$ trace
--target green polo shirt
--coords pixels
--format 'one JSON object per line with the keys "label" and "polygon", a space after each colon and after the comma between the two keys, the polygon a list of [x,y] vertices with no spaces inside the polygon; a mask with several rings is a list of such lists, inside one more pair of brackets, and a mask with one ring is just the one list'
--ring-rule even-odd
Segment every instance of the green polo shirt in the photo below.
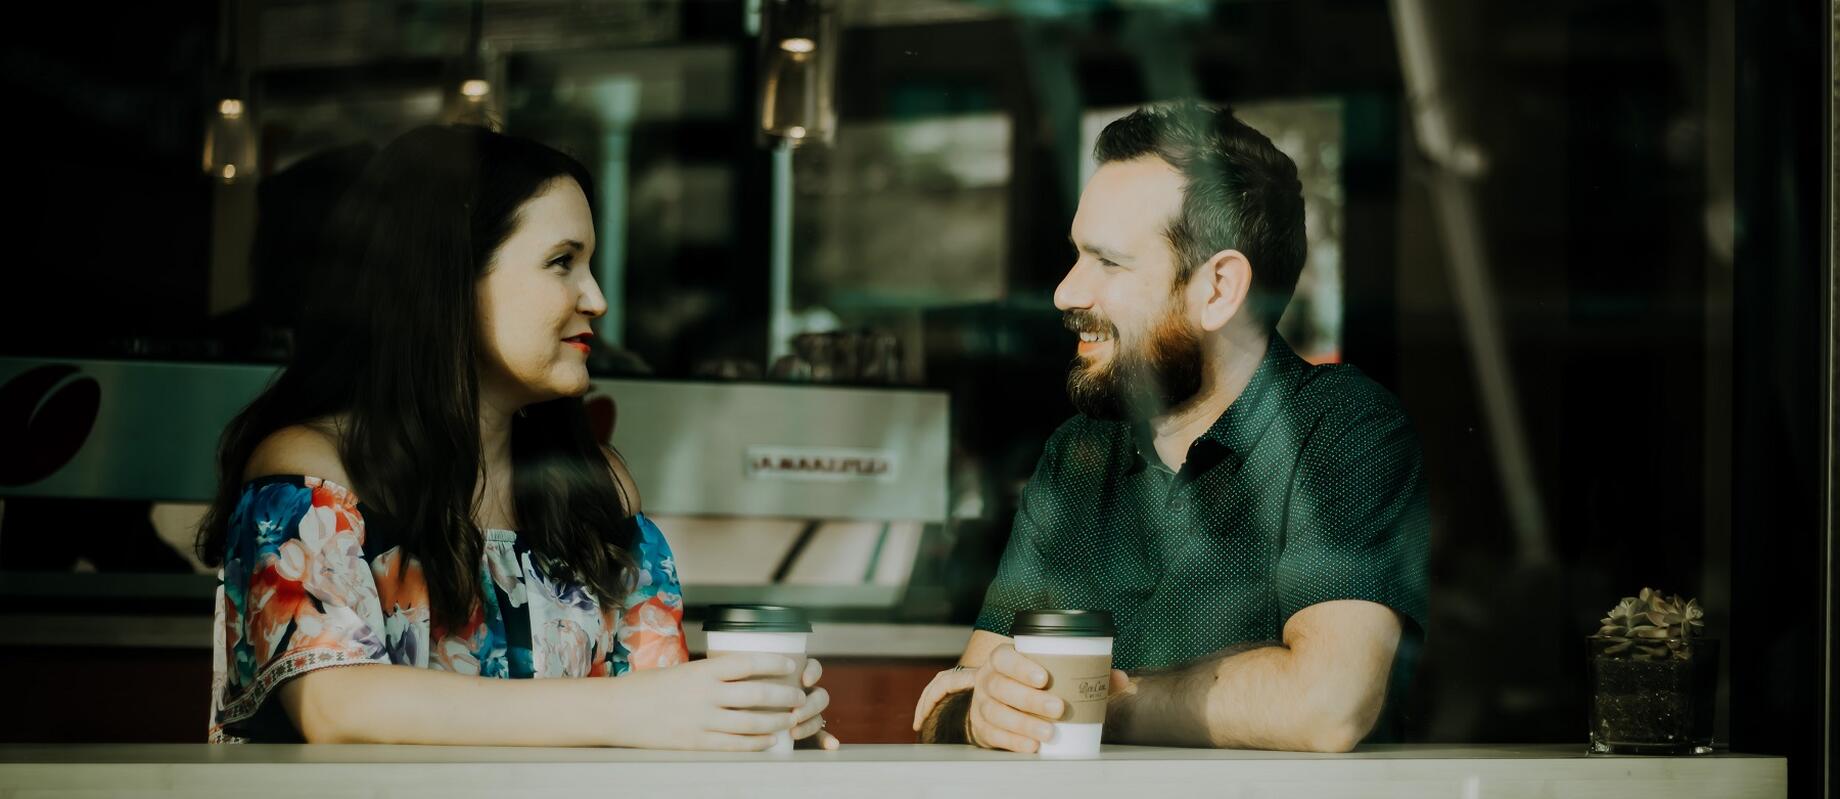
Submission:
{"label": "green polo shirt", "polygon": [[[1395,700],[1412,670],[1426,630],[1429,517],[1420,449],[1409,420],[1391,394],[1350,365],[1309,365],[1276,334],[1244,392],[1191,447],[1179,472],[1162,465],[1143,426],[1075,416],[1053,434],[1022,496],[1009,541],[975,626],[1007,636],[1016,610],[1041,608],[1105,609],[1115,617],[1114,667],[1129,670],[1173,666],[1200,659],[1236,643],[1279,639],[1290,616],[1315,603],[1346,599],[1368,600],[1395,609],[1405,630],[1391,680]],[[1388,712],[1376,737],[1394,737],[1395,713]]]}

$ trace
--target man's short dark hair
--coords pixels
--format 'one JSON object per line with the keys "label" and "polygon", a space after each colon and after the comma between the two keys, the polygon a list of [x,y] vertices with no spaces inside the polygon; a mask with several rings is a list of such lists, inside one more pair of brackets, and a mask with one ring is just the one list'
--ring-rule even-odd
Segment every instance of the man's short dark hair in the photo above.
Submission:
{"label": "man's short dark hair", "polygon": [[1142,108],[1107,125],[1097,139],[1093,153],[1100,164],[1155,155],[1169,164],[1186,179],[1182,207],[1165,234],[1178,263],[1178,286],[1213,255],[1228,248],[1240,251],[1251,261],[1253,276],[1248,298],[1256,318],[1274,327],[1294,292],[1306,253],[1304,206],[1295,164],[1263,134],[1236,118],[1230,108],[1184,101]]}

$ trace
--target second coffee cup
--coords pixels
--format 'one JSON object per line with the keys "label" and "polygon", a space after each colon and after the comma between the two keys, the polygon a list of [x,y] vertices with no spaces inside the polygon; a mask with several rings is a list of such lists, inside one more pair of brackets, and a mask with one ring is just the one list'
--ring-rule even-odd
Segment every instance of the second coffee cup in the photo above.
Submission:
{"label": "second coffee cup", "polygon": [[[721,605],[710,607],[703,627],[706,637],[707,656],[714,658],[720,655],[742,653],[764,653],[781,654],[794,660],[797,666],[791,675],[767,680],[802,689],[802,675],[807,658],[807,641],[812,628],[803,611],[796,608],[767,605]],[[789,731],[783,731],[775,735],[775,741],[767,752],[790,752],[793,744]]]}
{"label": "second coffee cup", "polygon": [[1011,632],[1018,652],[1048,672],[1047,691],[1064,702],[1063,714],[1053,721],[1053,736],[1041,744],[1039,754],[1055,756],[1085,756],[1098,754],[1109,691],[1114,626],[1110,612],[1081,610],[1035,610],[1016,613]]}

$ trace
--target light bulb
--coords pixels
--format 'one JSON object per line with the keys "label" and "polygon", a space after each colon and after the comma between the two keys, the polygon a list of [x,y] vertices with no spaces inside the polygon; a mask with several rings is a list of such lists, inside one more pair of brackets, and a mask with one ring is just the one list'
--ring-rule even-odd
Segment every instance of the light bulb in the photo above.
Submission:
{"label": "light bulb", "polygon": [[827,144],[832,140],[836,125],[835,88],[836,55],[839,51],[835,4],[840,0],[761,0],[758,84],[758,133],[760,142],[766,146]]}
{"label": "light bulb", "polygon": [[202,164],[205,173],[225,183],[231,183],[254,176],[255,150],[255,136],[247,104],[239,98],[222,98],[207,119]]}

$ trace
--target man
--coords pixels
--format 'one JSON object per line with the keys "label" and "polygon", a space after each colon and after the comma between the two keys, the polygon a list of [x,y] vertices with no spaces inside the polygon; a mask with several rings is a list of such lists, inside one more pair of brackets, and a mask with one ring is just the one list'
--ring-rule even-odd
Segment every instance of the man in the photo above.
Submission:
{"label": "man", "polygon": [[1061,702],[1046,691],[1046,672],[1016,651],[1007,635],[1015,611],[1040,608],[1108,609],[1118,625],[1105,736],[1111,742],[1346,752],[1372,732],[1393,683],[1405,679],[1425,631],[1428,516],[1419,448],[1406,416],[1390,394],[1352,367],[1307,365],[1273,331],[1304,265],[1304,205],[1293,162],[1228,110],[1181,103],[1137,111],[1107,126],[1094,148],[1100,166],[1085,188],[1070,234],[1078,258],[1054,295],[1079,343],[1066,386],[1079,412],[1053,435],[1021,499],[1008,545],[960,665],[937,676],[917,704],[914,725],[923,739],[1032,753],[1050,736]]}

